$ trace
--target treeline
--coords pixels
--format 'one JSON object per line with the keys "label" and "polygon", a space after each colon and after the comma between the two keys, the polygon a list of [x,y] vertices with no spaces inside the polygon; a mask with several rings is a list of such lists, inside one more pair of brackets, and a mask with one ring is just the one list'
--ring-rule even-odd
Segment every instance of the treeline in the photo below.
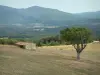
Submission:
{"label": "treeline", "polygon": [[14,39],[10,39],[0,38],[0,44],[7,45],[13,45],[18,41]]}
{"label": "treeline", "polygon": [[0,44],[7,45],[14,45],[18,42],[33,42],[33,39],[27,38],[0,38]]}
{"label": "treeline", "polygon": [[[62,45],[70,45],[72,43],[70,41],[66,41],[62,40],[61,36],[59,35],[55,36],[52,36],[43,38],[37,41],[36,44],[38,46],[49,46]],[[87,43],[94,42],[92,41],[96,39],[93,38],[91,36],[87,42]],[[70,37],[69,36],[69,38],[70,38]],[[100,40],[100,39],[99,38],[99,40]]]}
{"label": "treeline", "polygon": [[41,39],[37,42],[37,46],[50,46],[57,45],[61,44],[61,40],[60,40],[59,36],[54,36],[56,37],[52,36],[50,37],[46,37]]}
{"label": "treeline", "polygon": [[51,46],[60,45],[67,44],[67,45],[71,43],[69,42],[65,42],[62,40],[61,39],[59,35],[55,36],[52,36],[43,38],[36,42],[37,46]]}

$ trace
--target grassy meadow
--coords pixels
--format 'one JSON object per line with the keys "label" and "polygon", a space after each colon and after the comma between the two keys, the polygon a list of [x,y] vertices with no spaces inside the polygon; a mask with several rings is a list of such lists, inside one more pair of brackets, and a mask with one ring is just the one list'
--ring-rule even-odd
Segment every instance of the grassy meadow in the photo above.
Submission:
{"label": "grassy meadow", "polygon": [[98,43],[91,43],[90,45],[89,43],[85,50],[81,53],[81,60],[79,61],[76,60],[76,52],[72,46],[71,45],[65,46],[67,45],[55,46],[48,46],[40,47],[33,51],[27,50],[22,49],[15,46],[9,45],[0,45],[0,75],[100,75],[100,44]]}

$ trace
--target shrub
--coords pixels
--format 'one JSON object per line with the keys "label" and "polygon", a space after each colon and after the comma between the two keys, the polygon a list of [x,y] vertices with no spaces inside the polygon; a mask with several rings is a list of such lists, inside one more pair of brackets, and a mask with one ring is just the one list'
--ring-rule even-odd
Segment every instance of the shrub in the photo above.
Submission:
{"label": "shrub", "polygon": [[10,39],[2,39],[4,38],[0,39],[0,44],[7,45],[14,45],[17,41],[18,40]]}

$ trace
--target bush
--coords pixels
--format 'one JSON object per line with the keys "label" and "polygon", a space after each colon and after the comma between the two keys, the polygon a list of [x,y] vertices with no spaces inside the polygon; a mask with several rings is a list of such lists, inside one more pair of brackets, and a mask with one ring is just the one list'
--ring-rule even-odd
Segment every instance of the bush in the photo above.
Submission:
{"label": "bush", "polygon": [[37,47],[38,46],[54,46],[62,44],[63,45],[67,44],[68,45],[72,43],[68,42],[65,42],[58,37],[60,36],[56,36],[54,37],[48,37],[40,39],[38,42],[36,42]]}
{"label": "bush", "polygon": [[17,41],[18,40],[8,39],[0,39],[0,44],[7,45],[14,45]]}

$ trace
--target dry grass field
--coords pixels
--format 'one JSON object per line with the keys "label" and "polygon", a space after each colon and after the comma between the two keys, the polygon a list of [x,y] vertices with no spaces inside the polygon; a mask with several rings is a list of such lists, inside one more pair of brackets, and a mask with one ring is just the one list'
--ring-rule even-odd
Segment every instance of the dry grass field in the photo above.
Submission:
{"label": "dry grass field", "polygon": [[22,49],[15,46],[4,45],[0,45],[0,75],[100,75],[100,44],[89,44],[86,49],[82,52],[81,56],[81,60],[79,61],[76,60],[76,52],[71,45],[67,46],[53,46],[45,47],[47,46],[37,48],[36,50],[32,51]]}

